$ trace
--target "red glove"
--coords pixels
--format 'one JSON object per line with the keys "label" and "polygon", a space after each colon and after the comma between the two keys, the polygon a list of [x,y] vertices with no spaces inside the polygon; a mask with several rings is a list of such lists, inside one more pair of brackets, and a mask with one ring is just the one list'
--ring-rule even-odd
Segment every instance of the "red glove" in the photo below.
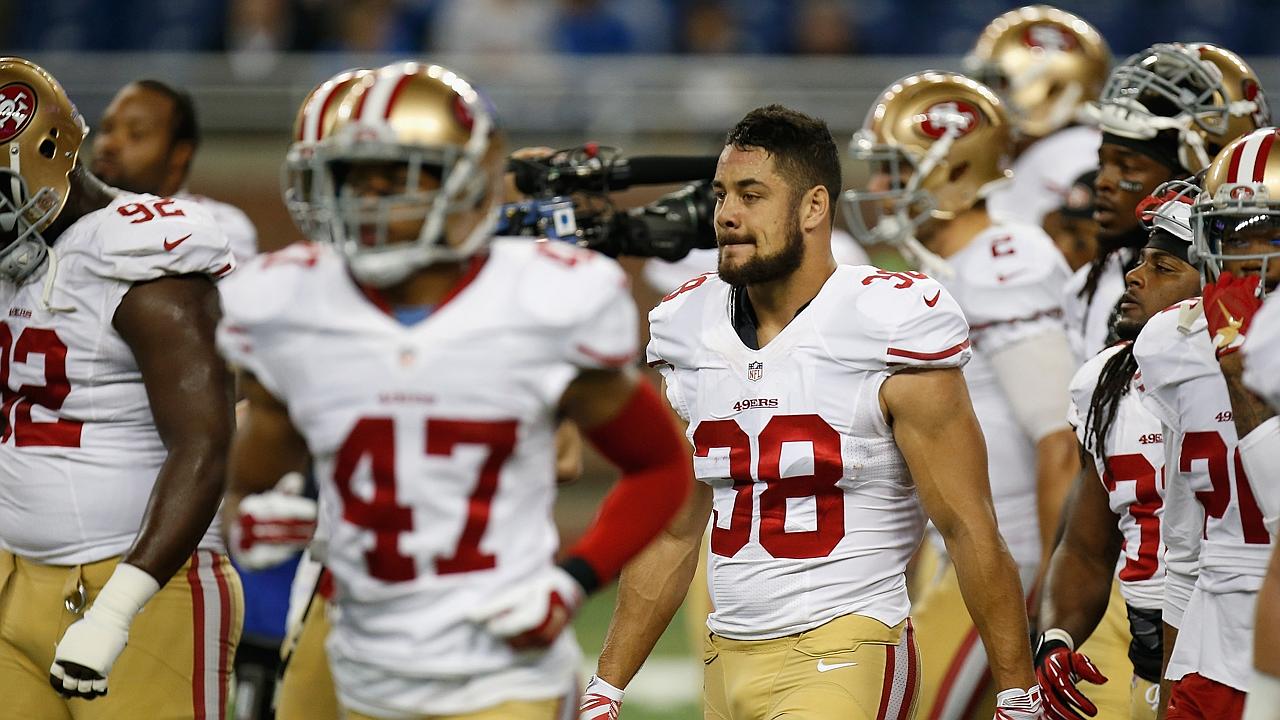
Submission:
{"label": "red glove", "polygon": [[1257,291],[1260,280],[1260,276],[1254,275],[1236,278],[1230,273],[1222,273],[1216,282],[1207,284],[1202,293],[1204,310],[1208,326],[1208,331],[1213,340],[1218,357],[1236,351],[1243,342],[1252,320],[1262,303]]}
{"label": "red glove", "polygon": [[1093,684],[1102,684],[1108,681],[1088,657],[1075,651],[1070,636],[1065,632],[1056,628],[1045,632],[1041,637],[1035,658],[1035,671],[1042,693],[1044,716],[1051,720],[1083,720],[1084,716],[1093,717],[1097,715],[1097,707],[1076,686],[1081,679]]}

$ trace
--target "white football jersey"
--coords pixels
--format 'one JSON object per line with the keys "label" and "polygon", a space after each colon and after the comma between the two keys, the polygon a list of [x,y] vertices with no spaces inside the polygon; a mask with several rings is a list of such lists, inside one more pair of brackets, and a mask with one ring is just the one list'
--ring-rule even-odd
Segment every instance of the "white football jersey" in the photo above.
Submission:
{"label": "white football jersey", "polygon": [[174,197],[198,203],[207,209],[227,238],[231,250],[238,264],[243,265],[258,254],[257,237],[256,228],[246,214],[235,206],[181,189]]}
{"label": "white football jersey", "polygon": [[868,266],[839,266],[807,307],[761,350],[752,350],[741,341],[730,319],[731,288],[712,273],[691,280],[651,311],[648,361],[663,374],[669,403],[689,424],[687,435],[694,448],[694,476],[713,487],[714,505],[708,578],[713,607],[707,626],[717,634],[734,639],[774,638],[804,631],[849,613],[863,614],[893,627],[909,612],[904,571],[921,538],[924,520],[914,485],[879,406],[880,385],[896,370],[905,367],[960,367],[969,357],[968,328],[958,306],[942,286],[919,272],[887,272]]}
{"label": "white football jersey", "polygon": [[[1195,583],[1182,618],[1166,610],[1166,619],[1181,629],[1166,675],[1173,680],[1193,672],[1244,691],[1250,674],[1249,653],[1240,649],[1251,647],[1256,597],[1270,554],[1270,539],[1240,463],[1229,398],[1198,298],[1179,303],[1149,319],[1133,348],[1140,368],[1138,384],[1144,406],[1162,421],[1166,446],[1166,511],[1161,525],[1167,548],[1167,595],[1175,600],[1186,593],[1175,586]],[[1184,506],[1194,497],[1199,511]]]}
{"label": "white football jersey", "polygon": [[[717,271],[719,249],[692,249],[684,258],[675,262],[668,262],[657,259],[649,259],[645,264],[643,270],[644,279],[653,288],[663,293],[674,291],[691,278],[704,273]],[[833,228],[831,242],[833,255],[838,264],[847,265],[865,265],[869,262],[865,250],[846,231]]]}
{"label": "white football jersey", "polygon": [[[219,332],[219,346],[234,364],[253,374],[285,406],[313,456],[329,533],[326,561],[336,580],[337,617],[328,644],[339,685],[360,697],[360,679],[370,673],[429,681],[515,671],[519,678],[498,691],[523,698],[572,681],[579,653],[571,631],[564,633],[546,653],[519,653],[466,615],[497,592],[546,570],[553,563],[559,540],[552,518],[556,413],[562,394],[581,369],[621,367],[635,361],[637,316],[622,268],[604,256],[563,244],[500,237],[474,263],[468,280],[425,320],[406,327],[381,309],[351,279],[343,260],[329,247],[303,243],[257,258],[224,287],[225,318]],[[466,708],[431,706],[431,698],[415,712],[458,712]],[[367,706],[397,705],[398,698],[362,698]],[[503,699],[488,695],[472,698],[480,709]],[[405,691],[422,703],[421,683]]]}
{"label": "white football jersey", "polygon": [[1244,384],[1274,409],[1280,407],[1280,301],[1272,293],[1255,316],[1241,351],[1244,355]]}
{"label": "white football jersey", "polygon": [[[125,193],[108,206],[78,219],[54,242],[45,266],[19,286],[0,279],[0,299],[6,311],[0,322],[0,383],[4,396],[0,458],[0,536],[14,553],[45,564],[73,565],[93,562],[123,554],[136,538],[155,480],[168,453],[156,430],[141,372],[131,351],[112,325],[116,309],[133,284],[171,275],[201,273],[220,278],[235,268],[225,237],[202,206],[176,199]],[[216,519],[199,547],[217,551],[222,550]]]}
{"label": "white football jersey", "polygon": [[1040,559],[1040,538],[1036,499],[1036,455],[1034,441],[1020,425],[987,355],[1015,342],[1047,332],[1061,332],[1059,294],[1069,272],[1064,260],[1045,232],[1039,228],[1021,223],[998,223],[981,232],[965,248],[946,259],[955,274],[942,282],[960,305],[969,323],[974,357],[964,370],[974,407],[987,440],[990,479],[1000,530],[1016,562],[1024,568],[1037,566]]}
{"label": "white football jersey", "polygon": [[1076,270],[1063,288],[1062,302],[1064,322],[1070,344],[1076,356],[1077,363],[1082,364],[1106,348],[1113,313],[1125,289],[1124,266],[1133,259],[1135,251],[1127,248],[1122,248],[1107,259],[1091,302],[1080,295],[1089,275],[1090,265],[1086,265]]}
{"label": "white football jersey", "polygon": [[1095,128],[1084,126],[1073,126],[1055,132],[1037,141],[1026,149],[1014,162],[1012,181],[991,193],[987,199],[987,206],[992,215],[1001,219],[1041,225],[1045,215],[1065,204],[1066,196],[1076,179],[1088,171],[1098,167],[1098,150],[1101,143],[1101,133]]}
{"label": "white football jersey", "polygon": [[[1159,420],[1143,407],[1135,382],[1130,381],[1128,393],[1119,400],[1114,419],[1100,447],[1098,439],[1090,438],[1089,454],[1108,495],[1109,506],[1119,519],[1118,524],[1124,538],[1122,564],[1118,574],[1121,592],[1127,604],[1136,608],[1156,610],[1163,608],[1165,577],[1163,559],[1165,554],[1160,529],[1164,489],[1164,467],[1165,457],[1162,426]],[[1081,367],[1072,380],[1069,418],[1081,443],[1085,444],[1089,410],[1101,372],[1106,362],[1127,346],[1117,345],[1103,351]]]}

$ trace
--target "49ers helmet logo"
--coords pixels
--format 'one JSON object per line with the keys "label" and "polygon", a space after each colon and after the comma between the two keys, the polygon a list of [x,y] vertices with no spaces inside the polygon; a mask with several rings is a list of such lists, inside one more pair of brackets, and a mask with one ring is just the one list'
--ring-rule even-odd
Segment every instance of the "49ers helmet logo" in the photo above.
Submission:
{"label": "49ers helmet logo", "polygon": [[36,94],[30,86],[21,82],[13,82],[0,89],[0,143],[7,143],[22,132],[26,128],[34,114],[37,103]]}
{"label": "49ers helmet logo", "polygon": [[933,139],[938,139],[952,127],[956,128],[955,137],[961,137],[976,129],[980,123],[981,114],[975,106],[962,100],[954,100],[933,104],[917,117],[920,130],[923,134]]}
{"label": "49ers helmet logo", "polygon": [[1029,47],[1052,51],[1067,52],[1074,50],[1078,47],[1078,41],[1073,35],[1058,25],[1049,23],[1036,23],[1027,27],[1023,35],[1023,42]]}
{"label": "49ers helmet logo", "polygon": [[1252,200],[1255,194],[1254,190],[1250,187],[1246,185],[1238,185],[1230,190],[1229,195],[1232,201],[1247,201]]}

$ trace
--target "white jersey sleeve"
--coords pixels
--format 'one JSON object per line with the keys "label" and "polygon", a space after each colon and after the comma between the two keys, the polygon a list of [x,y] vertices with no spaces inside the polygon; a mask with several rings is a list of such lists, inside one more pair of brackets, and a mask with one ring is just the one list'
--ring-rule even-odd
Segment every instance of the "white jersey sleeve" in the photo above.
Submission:
{"label": "white jersey sleeve", "polygon": [[968,322],[955,298],[940,283],[922,273],[885,271],[871,266],[857,266],[852,269],[859,284],[868,288],[857,295],[856,305],[863,318],[868,319],[859,335],[850,334],[833,336],[828,341],[834,357],[849,359],[849,363],[867,370],[881,363],[891,371],[907,368],[941,368],[962,367],[971,357]]}
{"label": "white jersey sleeve", "polygon": [[1189,343],[1184,340],[1195,333],[1206,334],[1206,326],[1199,297],[1177,303],[1150,318],[1134,344],[1134,354],[1139,367],[1138,383],[1144,405],[1167,427],[1181,429],[1179,390],[1185,383],[1220,372],[1214,359],[1212,347],[1209,343]]}
{"label": "white jersey sleeve", "polygon": [[227,237],[232,252],[239,264],[244,264],[258,254],[258,241],[256,229],[249,217],[241,210],[233,205],[215,200],[204,196],[181,191],[175,197],[197,203],[206,208],[211,214],[219,227]]}
{"label": "white jersey sleeve", "polygon": [[1244,372],[1243,379],[1246,386],[1275,409],[1280,409],[1280,300],[1273,295],[1266,301],[1253,320],[1248,336],[1241,350],[1244,356]]}
{"label": "white jersey sleeve", "polygon": [[113,202],[102,212],[97,231],[98,254],[87,266],[90,272],[104,279],[128,282],[142,282],[181,274],[205,274],[219,279],[234,270],[235,263],[226,237],[208,211],[196,203],[176,198],[164,198],[148,195],[124,195]]}
{"label": "white jersey sleeve", "polygon": [[527,299],[524,305],[537,322],[564,328],[566,357],[572,365],[585,369],[618,368],[634,362],[637,356],[638,318],[625,272],[615,261],[601,254],[557,242],[539,241],[534,246],[538,262],[532,264],[522,281],[526,284]]}
{"label": "white jersey sleeve", "polygon": [[293,331],[307,327],[294,310],[306,306],[307,277],[317,265],[339,262],[327,250],[310,243],[296,243],[274,252],[260,255],[218,285],[224,313],[216,334],[219,350],[230,364],[250,374],[278,399],[284,400],[292,364],[288,359],[289,334]]}

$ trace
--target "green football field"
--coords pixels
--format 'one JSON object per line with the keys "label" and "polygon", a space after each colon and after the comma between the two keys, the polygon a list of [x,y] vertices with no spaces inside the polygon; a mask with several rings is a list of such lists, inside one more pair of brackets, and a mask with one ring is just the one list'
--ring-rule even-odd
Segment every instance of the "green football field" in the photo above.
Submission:
{"label": "green football field", "polygon": [[[701,665],[691,650],[691,640],[687,636],[682,608],[663,635],[649,660],[628,689],[622,712],[622,720],[701,720]],[[575,629],[585,657],[583,673],[584,682],[594,668],[594,658],[602,644],[615,601],[615,591],[611,588],[590,598],[581,610],[575,622]]]}

